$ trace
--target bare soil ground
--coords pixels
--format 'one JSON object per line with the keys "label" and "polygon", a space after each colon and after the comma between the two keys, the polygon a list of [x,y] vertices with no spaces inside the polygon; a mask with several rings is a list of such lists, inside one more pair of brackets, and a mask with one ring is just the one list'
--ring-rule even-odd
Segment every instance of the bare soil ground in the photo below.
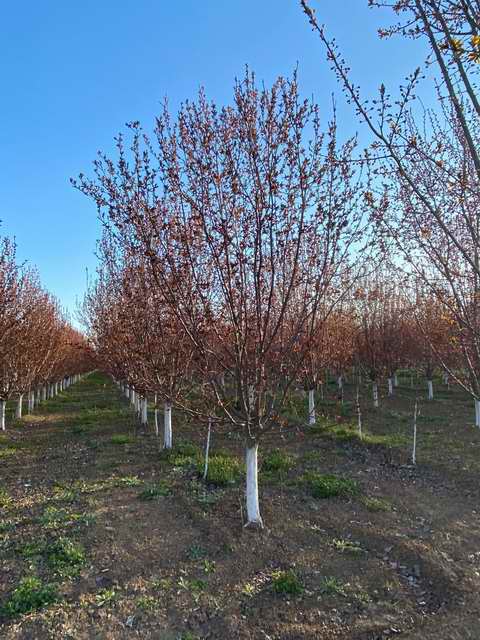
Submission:
{"label": "bare soil ground", "polygon": [[[9,428],[0,438],[0,636],[1,640],[38,639],[71,640],[136,638],[174,640],[220,639],[259,640],[371,640],[395,637],[432,640],[480,639],[480,433],[472,426],[473,403],[459,390],[438,386],[436,400],[421,402],[417,466],[409,464],[414,391],[405,377],[393,398],[381,398],[381,408],[375,411],[365,396],[363,414],[367,436],[360,442],[353,429],[356,408],[350,404],[353,389],[346,387],[346,401],[342,407],[335,399],[333,385],[321,407],[320,425],[303,428],[305,399],[299,395],[288,409],[289,427],[266,442],[262,450],[261,503],[266,529],[253,532],[243,528],[243,479],[222,486],[204,485],[199,478],[194,444],[203,448],[205,431],[174,416],[174,440],[184,442],[171,456],[164,455],[151,427],[145,432],[137,428],[130,409],[110,380],[95,373]],[[310,481],[316,474],[334,474],[359,488],[343,497],[314,498]],[[213,435],[214,452],[230,461],[241,460],[242,444],[236,434]],[[21,583],[32,576],[37,582]]]}

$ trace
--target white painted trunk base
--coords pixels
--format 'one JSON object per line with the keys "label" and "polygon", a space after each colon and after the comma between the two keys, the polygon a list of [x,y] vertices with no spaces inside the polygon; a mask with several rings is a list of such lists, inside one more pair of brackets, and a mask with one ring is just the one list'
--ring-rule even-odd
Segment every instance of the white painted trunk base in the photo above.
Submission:
{"label": "white painted trunk base", "polygon": [[205,456],[204,473],[203,478],[205,482],[207,479],[208,474],[209,458],[210,445],[211,435],[211,428],[212,422],[211,418],[209,418],[208,425],[207,442],[206,440]]}
{"label": "white painted trunk base", "polygon": [[171,449],[173,441],[172,431],[171,410],[171,405],[169,402],[165,402],[164,405],[164,449]]}
{"label": "white painted trunk base", "polygon": [[428,390],[428,400],[433,400],[434,397],[433,392],[433,382],[432,380],[428,380],[427,382]]}
{"label": "white painted trunk base", "polygon": [[315,390],[310,388],[309,393],[309,422],[308,420],[309,425],[314,425],[316,422],[315,401]]}
{"label": "white painted trunk base", "polygon": [[263,527],[263,522],[260,513],[258,487],[258,443],[253,446],[246,448],[246,491],[247,513],[247,522],[245,526],[254,525]]}
{"label": "white painted trunk base", "polygon": [[480,428],[480,399],[475,398],[474,403],[475,401],[475,426]]}
{"label": "white painted trunk base", "polygon": [[16,410],[15,415],[16,419],[21,419],[23,414],[23,394],[20,394],[17,401]]}
{"label": "white painted trunk base", "polygon": [[148,401],[146,397],[144,397],[142,403],[142,424],[147,426],[148,422]]}
{"label": "white painted trunk base", "polygon": [[376,382],[374,383],[373,384],[373,403],[375,408],[378,408],[379,406],[379,401],[378,386]]}
{"label": "white painted trunk base", "polygon": [[388,378],[388,394],[389,396],[393,396],[394,391],[393,390],[394,385],[393,380],[393,378]]}
{"label": "white painted trunk base", "polygon": [[6,429],[6,421],[5,417],[6,409],[6,401],[2,400],[0,400],[0,429],[3,431],[7,430]]}

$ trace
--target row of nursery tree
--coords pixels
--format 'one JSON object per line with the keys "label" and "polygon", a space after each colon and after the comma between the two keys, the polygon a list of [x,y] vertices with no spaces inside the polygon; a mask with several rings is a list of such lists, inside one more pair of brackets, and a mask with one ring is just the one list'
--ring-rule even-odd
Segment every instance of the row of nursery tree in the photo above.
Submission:
{"label": "row of nursery tree", "polygon": [[88,345],[85,337],[70,325],[55,299],[41,287],[37,273],[32,269],[18,263],[15,243],[5,237],[0,239],[0,430],[6,430],[6,407],[9,400],[15,400],[15,418],[22,418],[25,402],[31,414],[37,404],[56,395],[92,367],[93,353]]}
{"label": "row of nursery tree", "polygon": [[431,397],[433,372],[440,368],[475,399],[476,423],[480,427],[479,226],[478,105],[475,86],[478,14],[467,1],[405,0],[391,5],[406,21],[390,31],[425,40],[438,71],[438,106],[417,118],[419,107],[414,100],[421,73],[416,71],[396,97],[389,96],[382,85],[377,101],[364,102],[345,62],[306,2],[301,3],[359,117],[370,127],[375,142],[361,151],[355,138],[340,142],[336,117],[324,126],[316,102],[300,99],[296,76],[278,79],[270,88],[259,86],[250,70],[235,85],[232,103],[220,108],[203,94],[182,106],[175,117],[166,106],[156,120],[154,135],[147,135],[137,121],[118,137],[116,158],[100,154],[94,164],[94,178],[80,176],[75,185],[96,202],[104,231],[99,247],[101,262],[98,277],[85,298],[84,317],[102,364],[131,396],[140,396],[144,412],[147,393],[165,403],[166,447],[171,446],[171,407],[214,429],[226,424],[243,432],[246,450],[247,515],[249,524],[261,524],[257,477],[257,451],[262,438],[280,430],[282,410],[291,393],[300,386],[311,391],[309,413],[314,420],[314,390],[321,384],[325,368],[335,372],[339,381],[352,366],[372,383],[374,403],[378,403],[378,383],[386,376],[392,394],[396,371],[405,366],[423,369]]}

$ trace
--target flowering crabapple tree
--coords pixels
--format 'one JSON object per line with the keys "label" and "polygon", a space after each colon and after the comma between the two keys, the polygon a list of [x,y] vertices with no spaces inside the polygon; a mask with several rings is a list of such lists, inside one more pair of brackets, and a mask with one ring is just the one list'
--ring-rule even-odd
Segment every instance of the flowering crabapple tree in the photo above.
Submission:
{"label": "flowering crabapple tree", "polygon": [[[247,525],[262,525],[258,493],[258,447],[264,435],[279,428],[279,414],[308,354],[322,303],[328,295],[335,302],[334,284],[348,267],[365,231],[363,212],[364,188],[352,159],[356,141],[338,145],[335,120],[322,133],[317,104],[299,98],[297,78],[278,79],[271,88],[260,88],[249,71],[235,84],[233,102],[222,109],[209,102],[202,91],[196,101],[186,103],[174,119],[165,109],[157,120],[155,144],[146,137],[136,122],[132,127],[131,155],[127,153],[122,136],[118,141],[119,159],[115,162],[102,155],[95,163],[95,180],[81,176],[76,186],[95,200],[103,218],[119,237],[148,259],[158,295],[163,297],[194,346],[197,380],[218,423],[222,421],[243,432],[246,454]],[[232,385],[222,384],[225,375]]]}

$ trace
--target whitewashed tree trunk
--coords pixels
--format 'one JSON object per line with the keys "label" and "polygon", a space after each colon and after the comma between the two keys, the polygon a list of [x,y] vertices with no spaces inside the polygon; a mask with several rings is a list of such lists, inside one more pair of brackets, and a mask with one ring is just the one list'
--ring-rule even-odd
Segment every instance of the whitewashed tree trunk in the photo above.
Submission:
{"label": "whitewashed tree trunk", "polygon": [[42,401],[46,401],[47,397],[47,390],[46,385],[43,385],[42,388]]}
{"label": "whitewashed tree trunk", "polygon": [[394,387],[398,387],[399,386],[399,382],[397,373],[395,373],[393,379],[393,383]]}
{"label": "whitewashed tree trunk", "polygon": [[155,433],[157,437],[159,436],[159,432],[158,413],[158,398],[157,394],[155,394],[154,403],[155,401],[154,419],[155,429]]}
{"label": "whitewashed tree trunk", "polygon": [[263,522],[260,513],[258,487],[258,444],[255,444],[246,448],[246,491],[247,513],[247,522],[245,526],[253,525],[263,527]]}
{"label": "whitewashed tree trunk", "polygon": [[309,393],[309,425],[314,425],[316,422],[315,401],[315,390],[310,388]]}
{"label": "whitewashed tree trunk", "polygon": [[376,382],[374,382],[373,385],[373,403],[375,408],[378,408],[379,406],[379,401],[378,386]]}
{"label": "whitewashed tree trunk", "polygon": [[136,405],[136,392],[134,388],[132,388],[131,391],[130,397],[131,403],[135,408]]}
{"label": "whitewashed tree trunk", "polygon": [[388,380],[388,394],[389,396],[393,396],[394,392],[393,389],[394,385],[393,378],[389,377]]}
{"label": "whitewashed tree trunk", "polygon": [[19,394],[17,401],[16,409],[15,414],[16,419],[21,419],[23,414],[23,394]]}
{"label": "whitewashed tree trunk", "polygon": [[148,402],[147,397],[143,397],[142,408],[142,424],[147,426],[148,422]]}
{"label": "whitewashed tree trunk", "polygon": [[476,398],[474,399],[475,405],[475,426],[480,428],[480,399]]}
{"label": "whitewashed tree trunk", "polygon": [[338,390],[339,388],[340,392],[343,388],[343,379],[342,375],[339,375],[337,379]]}
{"label": "whitewashed tree trunk", "polygon": [[171,405],[169,402],[165,402],[164,405],[164,449],[172,449],[172,433],[171,410]]}
{"label": "whitewashed tree trunk", "polygon": [[4,400],[0,400],[0,429],[3,431],[7,430],[6,429],[6,401]]}
{"label": "whitewashed tree trunk", "polygon": [[418,402],[416,399],[414,409],[413,433],[413,437],[412,460],[412,464],[416,465],[416,459],[417,437],[417,422],[418,406]]}
{"label": "whitewashed tree trunk", "polygon": [[209,458],[210,445],[211,435],[211,427],[212,421],[210,417],[209,416],[208,424],[208,428],[206,445],[205,452],[205,461],[203,478],[205,482],[207,479],[208,474]]}
{"label": "whitewashed tree trunk", "polygon": [[29,390],[28,401],[28,410],[29,414],[32,414],[34,410],[35,402],[35,392],[31,390],[30,392]]}
{"label": "whitewashed tree trunk", "polygon": [[433,400],[434,397],[433,392],[433,382],[432,380],[428,380],[427,382],[428,388],[428,400]]}
{"label": "whitewashed tree trunk", "polygon": [[357,420],[358,432],[361,440],[363,436],[362,431],[362,420],[360,404],[360,398],[359,387],[358,385],[356,395],[357,416]]}

